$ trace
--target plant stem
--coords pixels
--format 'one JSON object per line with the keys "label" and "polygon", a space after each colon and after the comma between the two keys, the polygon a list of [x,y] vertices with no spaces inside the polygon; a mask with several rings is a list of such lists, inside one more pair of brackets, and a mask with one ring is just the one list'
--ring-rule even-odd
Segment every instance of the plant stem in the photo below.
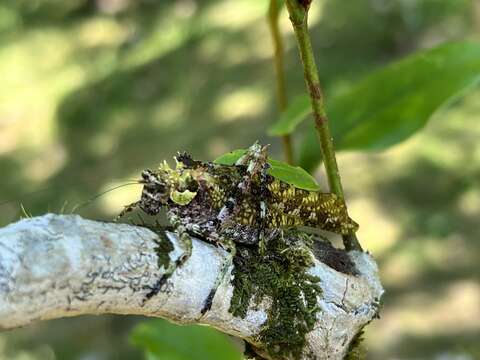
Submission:
{"label": "plant stem", "polygon": [[[274,48],[274,62],[276,78],[277,98],[278,106],[281,113],[285,111],[288,105],[285,82],[284,62],[283,59],[284,56],[283,45],[278,23],[280,10],[278,4],[278,0],[270,0],[270,3],[268,11],[268,21]],[[285,159],[288,164],[293,164],[293,147],[290,134],[282,136],[282,141]]]}
{"label": "plant stem", "polygon": [[288,134],[282,136],[282,141],[284,152],[285,162],[291,165],[294,165],[293,151],[293,147],[291,139],[291,136]]}
{"label": "plant stem", "polygon": [[[342,199],[344,199],[344,194],[334,150],[333,139],[330,132],[328,122],[324,101],[324,97],[321,90],[319,78],[308,29],[308,11],[312,0],[285,0],[289,14],[294,30],[304,70],[304,74],[308,92],[310,96],[316,130],[318,135],[325,168],[327,175],[330,191]],[[343,237],[344,246],[348,250],[362,250],[358,240],[354,234]]]}

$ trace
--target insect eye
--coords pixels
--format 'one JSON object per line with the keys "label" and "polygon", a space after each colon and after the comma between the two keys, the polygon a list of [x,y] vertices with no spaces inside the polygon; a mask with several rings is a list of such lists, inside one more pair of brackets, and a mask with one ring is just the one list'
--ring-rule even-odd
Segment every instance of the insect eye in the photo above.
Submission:
{"label": "insect eye", "polygon": [[145,169],[147,170],[143,170],[141,174],[142,179],[149,181],[152,175],[152,174],[151,170]]}

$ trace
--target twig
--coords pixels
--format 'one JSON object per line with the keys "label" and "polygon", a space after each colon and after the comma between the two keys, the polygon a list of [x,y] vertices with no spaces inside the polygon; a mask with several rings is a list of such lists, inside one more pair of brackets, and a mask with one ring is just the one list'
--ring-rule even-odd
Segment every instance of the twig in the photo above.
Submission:
{"label": "twig", "polygon": [[[285,0],[291,22],[293,26],[304,70],[304,74],[308,92],[310,96],[316,130],[319,138],[320,145],[328,180],[329,186],[331,191],[344,200],[344,194],[335,154],[332,136],[329,129],[328,120],[325,108],[324,99],[320,85],[319,77],[308,30],[308,11],[312,0]],[[345,248],[348,250],[363,250],[355,235],[350,235],[343,238]]]}
{"label": "twig", "polygon": [[[272,41],[274,49],[274,61],[276,80],[276,89],[278,106],[281,113],[285,111],[288,105],[285,81],[284,60],[284,54],[283,43],[278,23],[279,19],[280,10],[278,6],[278,0],[271,0],[270,3],[268,13],[268,21],[270,30],[272,37]],[[291,136],[288,134],[282,136],[282,141],[284,152],[284,156],[287,163],[293,165],[294,161],[293,150],[293,145],[291,140]]]}

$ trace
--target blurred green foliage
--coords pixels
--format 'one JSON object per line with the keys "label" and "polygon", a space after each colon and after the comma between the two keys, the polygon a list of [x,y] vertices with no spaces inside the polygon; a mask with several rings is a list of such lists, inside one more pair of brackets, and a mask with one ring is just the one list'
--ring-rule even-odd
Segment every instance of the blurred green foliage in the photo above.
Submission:
{"label": "blurred green foliage", "polygon": [[[65,213],[107,188],[137,176],[142,169],[155,166],[161,160],[170,158],[179,150],[188,150],[201,159],[212,159],[231,149],[242,148],[258,139],[263,143],[272,142],[272,154],[280,154],[280,145],[263,134],[278,116],[275,105],[271,47],[265,17],[268,0],[177,0],[173,1],[131,0],[5,0],[0,2],[0,170],[0,201],[17,199],[0,207],[0,225],[16,220],[20,213],[19,198],[33,215],[64,209]],[[479,353],[476,315],[480,253],[478,238],[480,159],[479,158],[478,92],[445,108],[444,121],[431,123],[425,132],[384,155],[341,155],[340,165],[352,214],[361,223],[360,238],[378,260],[387,291],[383,318],[367,328],[366,341],[372,359],[411,358],[437,359],[449,353],[473,360]],[[327,110],[333,117],[335,100],[368,74],[419,49],[475,36],[480,23],[475,0],[314,0],[311,17],[312,37],[327,98]],[[128,343],[128,333],[141,318],[104,316],[75,318],[43,323],[0,335],[0,359],[137,359],[143,354]],[[128,187],[108,194],[79,211],[82,216],[110,220],[124,205],[136,199],[139,189]],[[304,93],[304,82],[288,20],[283,12],[281,28],[286,38],[286,58],[289,97]],[[311,131],[307,123],[298,125],[299,133]],[[431,86],[433,96],[441,87]],[[31,196],[22,194],[48,189]]]}
{"label": "blurred green foliage", "polygon": [[271,136],[280,136],[289,134],[293,133],[296,128],[306,119],[307,119],[309,114],[311,114],[311,105],[310,98],[307,94],[303,94],[295,97],[285,111],[280,114],[278,121],[271,125],[268,130],[268,134]]}
{"label": "blurred green foliage", "polygon": [[[329,103],[329,114],[337,150],[383,150],[408,138],[420,130],[441,106],[456,96],[462,95],[480,80],[480,42],[459,42],[440,46],[436,48],[418,53],[373,73],[344,93],[334,96]],[[315,148],[317,141],[315,133],[311,129],[303,140],[300,151],[300,163],[304,168],[313,170],[320,160],[319,152]],[[295,116],[291,122],[299,122]]]}
{"label": "blurred green foliage", "polygon": [[242,360],[241,352],[234,345],[227,336],[209,327],[201,326],[197,325],[183,326],[174,325],[164,320],[155,319],[146,321],[136,326],[131,335],[131,340],[133,344],[140,347],[146,351],[147,360],[203,360],[207,359],[212,360]]}
{"label": "blurred green foliage", "polygon": [[[480,43],[460,42],[445,45],[418,53],[373,73],[351,88],[329,99],[329,116],[337,150],[383,150],[404,140],[422,128],[438,109],[448,101],[476,85],[480,77]],[[302,95],[295,98],[292,103],[274,124],[269,129],[269,134],[275,136],[291,134],[305,120],[310,120],[311,106],[308,95]],[[299,163],[306,169],[314,170],[322,158],[318,150],[318,140],[315,132],[311,127],[301,143]]]}

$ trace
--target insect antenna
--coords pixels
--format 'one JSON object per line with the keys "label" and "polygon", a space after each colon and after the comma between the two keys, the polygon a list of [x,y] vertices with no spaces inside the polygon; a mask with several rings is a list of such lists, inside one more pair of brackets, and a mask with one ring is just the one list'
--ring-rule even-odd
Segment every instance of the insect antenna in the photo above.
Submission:
{"label": "insect antenna", "polygon": [[85,207],[89,205],[97,199],[106,194],[110,192],[126,186],[143,184],[144,182],[140,180],[131,180],[130,182],[119,185],[108,189],[102,192],[97,194],[91,198],[84,202],[76,205],[72,208],[71,213],[74,213],[80,209]]}
{"label": "insect antenna", "polygon": [[[46,192],[53,190],[51,189],[60,189],[57,186],[53,185],[36,190],[22,193],[14,198],[11,198],[7,200],[0,201],[0,207],[8,204],[21,201],[23,199],[40,194]],[[143,184],[144,182],[143,180],[133,179],[127,179],[128,184],[123,184],[117,187],[121,187],[125,185],[136,184]],[[62,213],[66,212],[65,211],[68,203],[67,199],[62,206]],[[111,190],[115,190],[113,189],[109,189],[104,192],[106,193]],[[61,186],[60,190],[65,188]]]}
{"label": "insect antenna", "polygon": [[[84,202],[79,204],[75,205],[69,213],[67,210],[68,200],[65,200],[60,210],[59,214],[73,213],[78,210],[90,204],[100,197],[110,192],[118,189],[125,186],[141,184],[146,183],[140,179],[126,179],[127,183],[122,184],[108,189],[98,194]],[[53,186],[49,186],[38,190],[27,192],[21,194],[17,197],[6,200],[0,202],[0,207],[15,202],[19,202],[20,208],[20,216],[26,218],[33,217],[32,213],[26,210],[25,206],[21,201],[22,199],[49,191],[55,188],[58,189],[58,187]],[[50,205],[48,205],[48,212],[50,212]]]}

